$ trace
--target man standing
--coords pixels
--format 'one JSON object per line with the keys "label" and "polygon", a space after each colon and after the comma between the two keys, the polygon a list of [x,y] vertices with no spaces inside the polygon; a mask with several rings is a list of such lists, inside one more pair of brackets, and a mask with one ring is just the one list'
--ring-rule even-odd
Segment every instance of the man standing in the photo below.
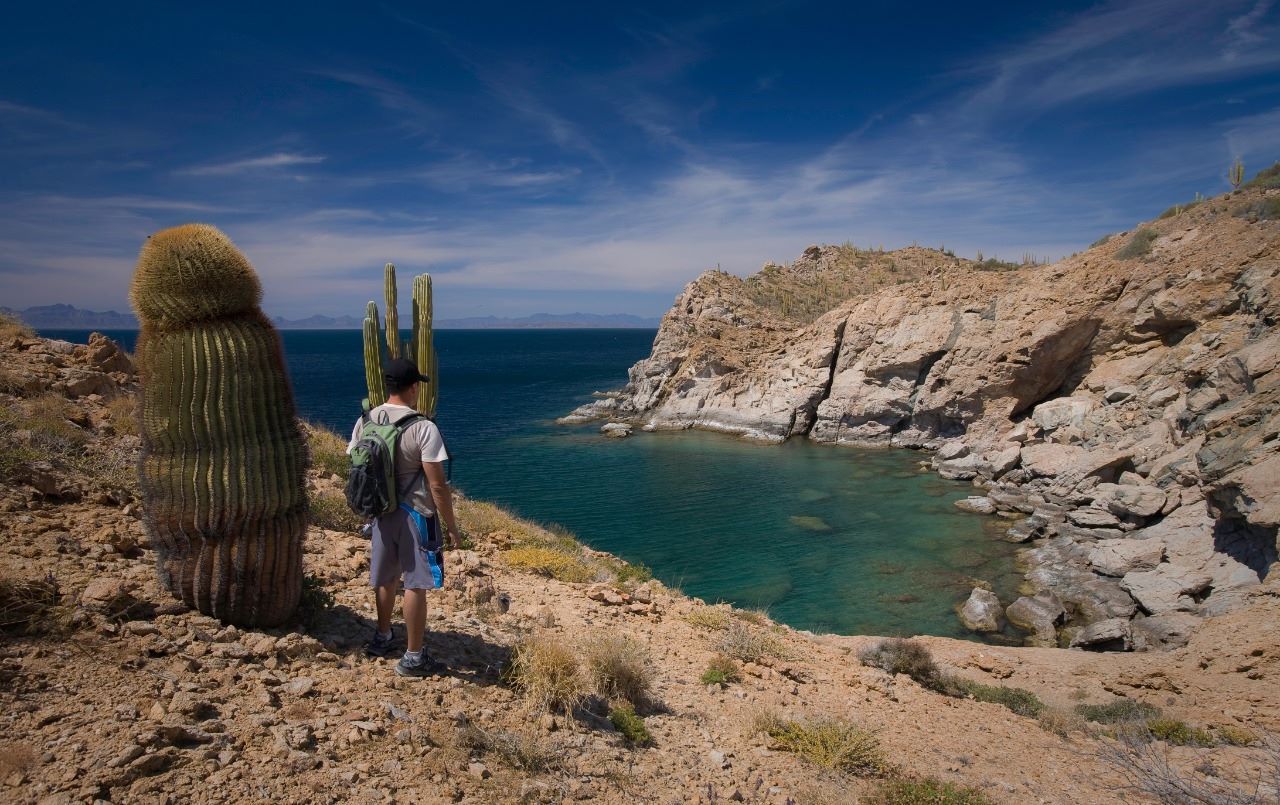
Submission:
{"label": "man standing", "polygon": [[[403,612],[407,633],[407,649],[394,670],[399,676],[424,677],[438,673],[443,666],[429,657],[423,645],[427,605],[426,591],[443,585],[443,547],[458,548],[459,541],[450,488],[442,464],[449,457],[437,425],[414,411],[421,383],[431,382],[410,359],[400,358],[390,360],[383,371],[389,400],[366,414],[371,422],[396,424],[408,417],[417,417],[398,437],[395,457],[398,509],[374,520],[371,540],[370,565],[377,612],[377,629],[365,652],[372,657],[387,657],[393,646],[391,619],[398,587],[403,581]],[[355,423],[348,452],[359,442],[365,417]],[[441,534],[441,519],[445,527]]]}

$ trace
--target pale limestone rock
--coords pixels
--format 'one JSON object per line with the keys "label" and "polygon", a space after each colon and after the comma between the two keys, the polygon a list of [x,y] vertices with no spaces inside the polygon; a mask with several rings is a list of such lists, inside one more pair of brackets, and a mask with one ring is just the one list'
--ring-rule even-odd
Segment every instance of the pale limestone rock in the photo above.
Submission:
{"label": "pale limestone rock", "polygon": [[959,609],[959,616],[962,623],[969,629],[976,632],[999,632],[1003,626],[1004,612],[996,595],[990,591],[982,588],[974,588],[969,597]]}
{"label": "pale limestone rock", "polygon": [[1083,425],[1087,416],[1096,406],[1096,401],[1091,398],[1075,397],[1065,397],[1048,401],[1036,406],[1031,418],[1042,430],[1051,431],[1064,427],[1079,427]]}
{"label": "pale limestone rock", "polygon": [[1134,570],[1150,570],[1159,565],[1165,554],[1165,545],[1160,539],[1110,539],[1097,541],[1089,548],[1089,562],[1097,572],[1108,576],[1121,577]]}
{"label": "pale limestone rock", "polygon": [[1197,608],[1197,603],[1193,596],[1203,593],[1213,581],[1209,574],[1170,564],[1163,564],[1150,571],[1132,571],[1126,574],[1121,581],[1121,586],[1134,597],[1146,612],[1157,615],[1178,611],[1190,612]]}

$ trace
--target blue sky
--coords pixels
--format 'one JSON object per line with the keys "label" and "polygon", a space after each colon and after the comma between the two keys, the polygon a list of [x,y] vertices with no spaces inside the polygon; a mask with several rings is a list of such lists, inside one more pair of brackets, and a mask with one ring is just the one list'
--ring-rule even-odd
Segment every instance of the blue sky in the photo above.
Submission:
{"label": "blue sky", "polygon": [[7,11],[0,44],[0,304],[17,307],[55,302],[123,310],[133,261],[148,232],[191,220],[217,224],[242,247],[264,278],[267,311],[285,315],[361,313],[365,299],[380,298],[380,265],[394,260],[404,273],[433,272],[439,316],[521,315],[538,311],[660,314],[687,280],[716,264],[740,274],[793,258],[812,242],[944,245],[962,254],[1062,256],[1196,194],[1223,192],[1227,165],[1238,155],[1252,172],[1280,158],[1280,9],[1274,0],[1167,1],[1136,3],[930,3],[372,4],[356,12],[352,4],[22,4]]}

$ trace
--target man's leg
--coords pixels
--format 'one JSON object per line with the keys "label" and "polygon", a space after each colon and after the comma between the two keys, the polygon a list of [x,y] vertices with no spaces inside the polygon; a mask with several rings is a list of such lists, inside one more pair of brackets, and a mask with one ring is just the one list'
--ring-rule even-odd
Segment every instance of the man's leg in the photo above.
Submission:
{"label": "man's leg", "polygon": [[423,589],[404,589],[403,608],[407,634],[407,651],[416,653],[422,650],[424,637],[427,609],[427,591]]}
{"label": "man's leg", "polygon": [[[377,617],[377,628],[379,633],[385,634],[391,631],[391,624],[398,583],[387,585],[380,585],[375,588],[375,597]],[[408,611],[408,606],[406,602],[406,616]],[[405,592],[407,600],[409,590]]]}

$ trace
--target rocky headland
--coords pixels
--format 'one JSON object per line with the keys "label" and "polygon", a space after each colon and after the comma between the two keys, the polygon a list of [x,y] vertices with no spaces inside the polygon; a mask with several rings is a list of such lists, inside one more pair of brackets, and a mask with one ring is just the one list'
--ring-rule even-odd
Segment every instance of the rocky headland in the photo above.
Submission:
{"label": "rocky headland", "polygon": [[702,428],[770,442],[801,438],[832,445],[912,448],[929,452],[928,466],[947,478],[971,480],[977,491],[962,507],[1011,519],[1007,539],[1027,546],[1019,553],[1026,570],[1025,596],[1004,603],[977,589],[961,614],[978,631],[1007,616],[1036,645],[1120,650],[1182,647],[1204,619],[1247,607],[1253,596],[1273,594],[1280,502],[1280,172],[1277,166],[1238,191],[1180,207],[1051,265],[978,262],[918,246],[890,252],[815,245],[789,266],[769,265],[746,280],[714,270],[689,283],[664,318],[650,356],[629,369],[629,383],[568,415],[569,423],[604,418],[648,430]]}

